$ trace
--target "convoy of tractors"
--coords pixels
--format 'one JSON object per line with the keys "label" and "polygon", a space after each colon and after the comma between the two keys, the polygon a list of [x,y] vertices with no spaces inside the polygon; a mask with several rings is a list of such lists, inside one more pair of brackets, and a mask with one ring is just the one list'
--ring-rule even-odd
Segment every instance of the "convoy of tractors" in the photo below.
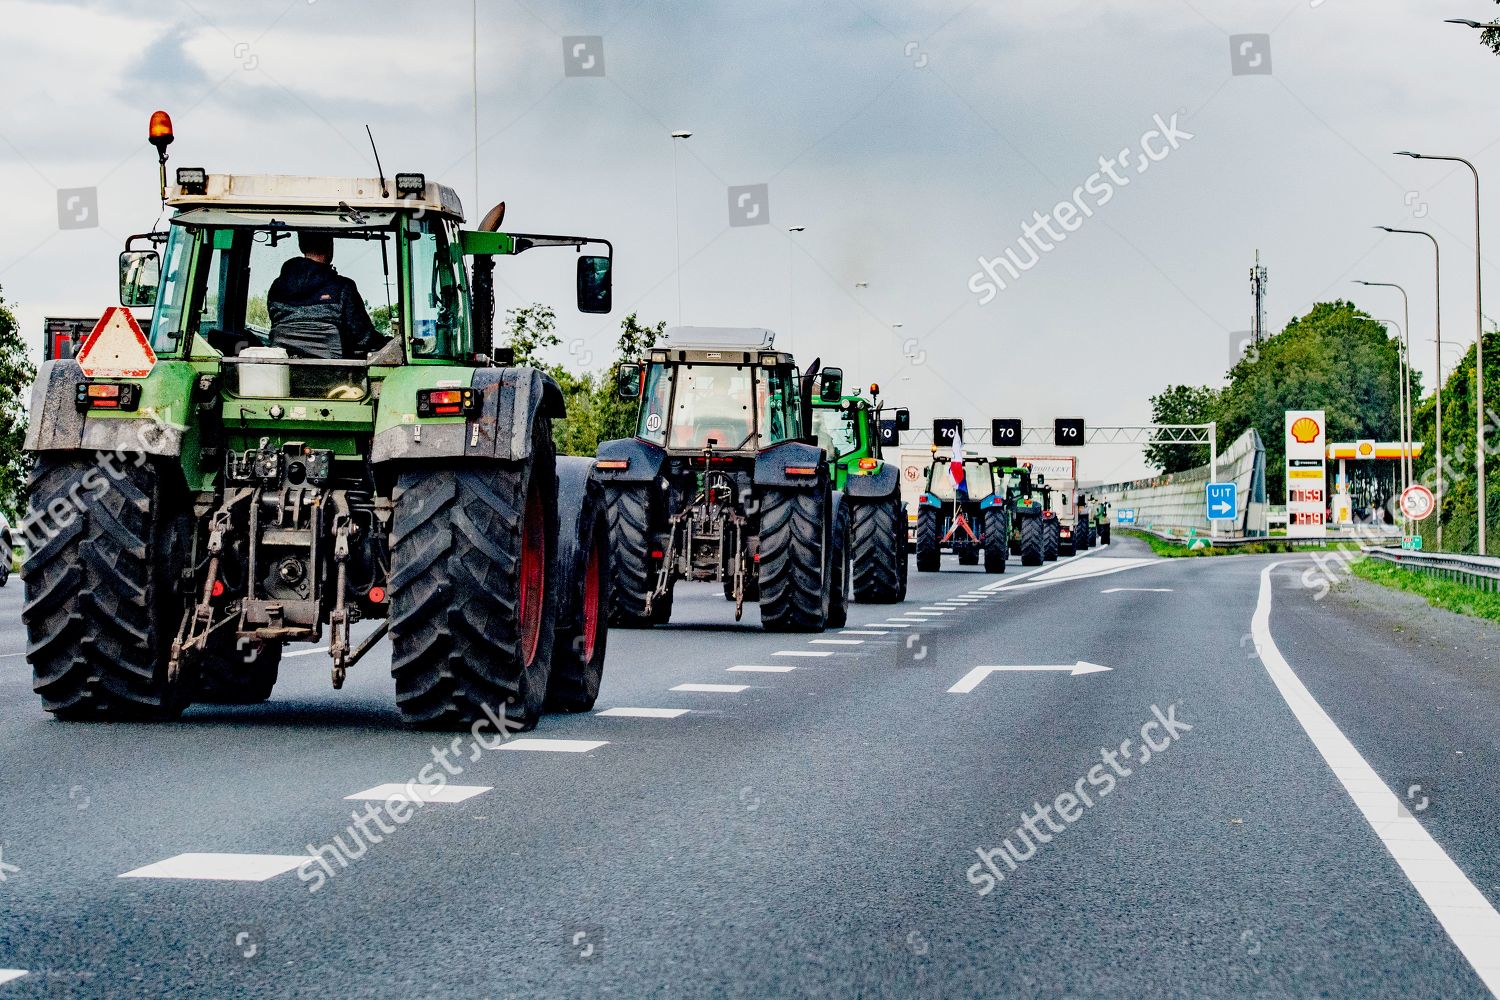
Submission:
{"label": "convoy of tractors", "polygon": [[[615,392],[638,407],[633,437],[600,443],[596,460],[556,455],[551,425],[565,416],[562,391],[543,371],[516,365],[495,338],[495,259],[546,247],[574,250],[578,310],[610,312],[612,245],[604,238],[503,232],[503,203],[468,230],[455,192],[416,173],[360,179],[228,175],[181,167],[167,183],[171,120],[159,111],[150,120],[169,226],[129,238],[120,259],[120,303],[41,366],[25,445],[35,460],[23,537],[27,654],[44,708],[62,719],[173,719],[193,702],[257,703],[270,697],[288,644],[326,644],[333,687],[387,634],[398,710],[410,725],[463,728],[503,711],[513,727],[530,728],[544,711],[589,711],[598,695],[610,627],[645,628],[670,622],[678,583],[718,583],[737,620],[755,602],[765,630],[811,632],[845,625],[851,602],[896,603],[906,599],[910,525],[898,464],[882,452],[911,426],[908,410],[884,406],[877,387],[849,392],[841,368],[799,364],[765,329],[673,328],[639,358],[617,366]],[[1029,567],[1109,541],[1107,509],[1077,489],[1059,490],[1013,458],[943,457],[935,451],[914,525],[917,570],[939,570],[942,552],[1002,574],[1011,555]],[[328,265],[336,249],[379,261],[384,305],[360,326],[368,349],[354,350],[329,294],[301,304],[279,282],[297,269]]]}

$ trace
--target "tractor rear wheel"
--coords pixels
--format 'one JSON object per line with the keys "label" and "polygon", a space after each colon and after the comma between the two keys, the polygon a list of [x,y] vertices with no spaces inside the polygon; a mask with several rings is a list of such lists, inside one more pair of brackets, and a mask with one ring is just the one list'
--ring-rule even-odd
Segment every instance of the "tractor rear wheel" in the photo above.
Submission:
{"label": "tractor rear wheel", "polygon": [[506,722],[517,730],[533,727],[542,708],[553,651],[559,594],[554,563],[558,537],[556,472],[550,418],[538,415],[533,420],[531,458],[513,463],[426,465],[401,471],[396,482],[391,543],[390,630],[397,705],[406,721],[425,727],[446,728],[471,724],[503,710]]}
{"label": "tractor rear wheel", "polygon": [[984,568],[987,573],[1004,573],[1009,549],[1009,521],[1002,508],[990,508],[984,513],[982,540],[984,544]]}
{"label": "tractor rear wheel", "polygon": [[187,604],[181,588],[182,571],[190,556],[191,518],[179,472],[144,458],[135,466],[109,465],[107,480],[94,458],[39,456],[31,481],[27,519],[44,539],[30,546],[22,571],[26,594],[21,616],[27,631],[35,689],[46,711],[64,719],[173,719],[187,706],[194,683],[187,671],[174,680],[168,678],[169,651]]}
{"label": "tractor rear wheel", "polygon": [[939,570],[941,561],[939,511],[929,507],[924,507],[919,511],[916,535],[916,557],[918,572],[934,572]]}
{"label": "tractor rear wheel", "polygon": [[649,616],[646,611],[647,600],[657,584],[657,573],[651,554],[653,536],[651,512],[652,504],[651,483],[605,487],[604,503],[610,546],[611,585],[609,595],[609,624],[616,627],[643,628],[664,623],[670,618],[672,599],[671,591],[656,600]]}
{"label": "tractor rear wheel", "polygon": [[1020,555],[1023,566],[1039,566],[1043,564],[1045,543],[1044,542],[1045,528],[1041,519],[1036,517],[1022,519],[1021,526]]}
{"label": "tractor rear wheel", "polygon": [[596,702],[602,678],[607,642],[610,575],[608,531],[603,506],[603,489],[591,478],[593,459],[561,456],[557,461],[559,530],[556,565],[559,610],[545,709],[566,712],[588,712]]}
{"label": "tractor rear wheel", "polygon": [[761,621],[765,630],[783,632],[821,632],[828,622],[831,599],[829,593],[830,573],[824,573],[829,566],[832,526],[827,523],[829,503],[825,485],[814,489],[768,489],[760,496],[759,583]]}
{"label": "tractor rear wheel", "polygon": [[1109,545],[1110,541],[1111,527],[1109,523],[1106,523],[1100,526],[1100,540],[1103,545]]}
{"label": "tractor rear wheel", "polygon": [[1043,561],[1054,561],[1058,558],[1060,543],[1059,544],[1060,528],[1059,523],[1054,519],[1043,519]]}
{"label": "tractor rear wheel", "polygon": [[829,605],[827,626],[831,628],[842,628],[847,624],[848,608],[851,598],[853,570],[852,561],[853,552],[849,510],[847,504],[841,504],[835,524],[831,547],[829,586]]}
{"label": "tractor rear wheel", "polygon": [[853,570],[852,577],[854,600],[861,603],[894,603],[903,599],[903,580],[905,573],[905,547],[906,526],[899,495],[874,502],[851,502]]}

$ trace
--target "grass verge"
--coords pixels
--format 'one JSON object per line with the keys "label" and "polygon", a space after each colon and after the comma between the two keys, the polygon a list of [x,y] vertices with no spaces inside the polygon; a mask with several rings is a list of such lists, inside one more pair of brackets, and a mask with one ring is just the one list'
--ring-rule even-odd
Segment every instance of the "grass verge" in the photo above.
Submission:
{"label": "grass verge", "polygon": [[1462,614],[1500,622],[1500,593],[1479,590],[1473,587],[1371,558],[1359,560],[1351,565],[1354,575],[1371,582],[1416,594],[1425,598],[1432,606]]}
{"label": "grass verge", "polygon": [[[1295,545],[1289,541],[1272,539],[1229,547],[1214,547],[1206,545],[1193,550],[1184,543],[1167,541],[1149,533],[1130,529],[1116,529],[1120,533],[1145,541],[1157,556],[1172,558],[1283,553],[1291,551],[1301,552],[1312,551],[1306,544]],[[1334,543],[1326,546],[1327,550],[1358,548],[1355,543]]]}

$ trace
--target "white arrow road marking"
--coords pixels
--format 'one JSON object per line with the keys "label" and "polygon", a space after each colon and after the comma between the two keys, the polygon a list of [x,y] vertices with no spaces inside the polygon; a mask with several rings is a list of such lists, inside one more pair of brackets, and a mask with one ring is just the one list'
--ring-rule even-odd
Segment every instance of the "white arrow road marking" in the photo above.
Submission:
{"label": "white arrow road marking", "polygon": [[1100,594],[1108,594],[1126,592],[1170,593],[1175,591],[1171,588],[1142,588],[1119,587],[1115,588],[1109,588],[1101,591]]}
{"label": "white arrow road marking", "polygon": [[557,739],[547,738],[525,737],[506,741],[500,749],[519,751],[586,753],[606,745],[607,741]]}
{"label": "white arrow road marking", "polygon": [[395,783],[382,784],[345,797],[346,800],[369,800],[388,801],[392,799],[411,801],[414,797],[424,802],[457,803],[492,790],[492,786],[445,785],[441,786],[425,785],[419,782],[412,782],[411,786]]}
{"label": "white arrow road marking", "polygon": [[262,882],[296,868],[313,859],[311,855],[274,855],[218,853],[185,853],[121,874],[119,878],[147,878],[243,881]]}
{"label": "white arrow road marking", "polygon": [[0,969],[0,984],[12,981],[28,975],[28,970],[16,969]]}
{"label": "white arrow road marking", "polygon": [[594,713],[598,716],[610,717],[661,718],[665,719],[676,718],[687,713],[691,710],[685,709],[638,707],[614,707]]}
{"label": "white arrow road marking", "polygon": [[1271,573],[1281,562],[1266,566],[1261,573],[1258,600],[1251,627],[1256,651],[1270,677],[1291,710],[1361,813],[1461,952],[1493,995],[1500,997],[1500,914],[1385,784],[1300,681],[1275,644],[1270,627],[1272,596]]}
{"label": "white arrow road marking", "polygon": [[1079,660],[1076,664],[1044,665],[984,665],[973,668],[957,683],[948,689],[948,693],[970,693],[990,674],[996,672],[1066,672],[1073,676],[1110,671],[1110,667]]}

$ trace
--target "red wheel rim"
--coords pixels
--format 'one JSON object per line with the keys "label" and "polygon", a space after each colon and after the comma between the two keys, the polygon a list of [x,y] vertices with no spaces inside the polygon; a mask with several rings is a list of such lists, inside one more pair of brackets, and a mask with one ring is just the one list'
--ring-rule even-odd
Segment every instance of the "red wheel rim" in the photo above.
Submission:
{"label": "red wheel rim", "polygon": [[601,592],[600,552],[597,538],[590,552],[585,574],[583,593],[582,624],[582,659],[584,663],[591,663],[595,655],[600,616]]}
{"label": "red wheel rim", "polygon": [[522,533],[519,612],[520,642],[523,665],[529,666],[535,658],[539,644],[546,579],[545,513],[539,496],[533,488],[528,497]]}

